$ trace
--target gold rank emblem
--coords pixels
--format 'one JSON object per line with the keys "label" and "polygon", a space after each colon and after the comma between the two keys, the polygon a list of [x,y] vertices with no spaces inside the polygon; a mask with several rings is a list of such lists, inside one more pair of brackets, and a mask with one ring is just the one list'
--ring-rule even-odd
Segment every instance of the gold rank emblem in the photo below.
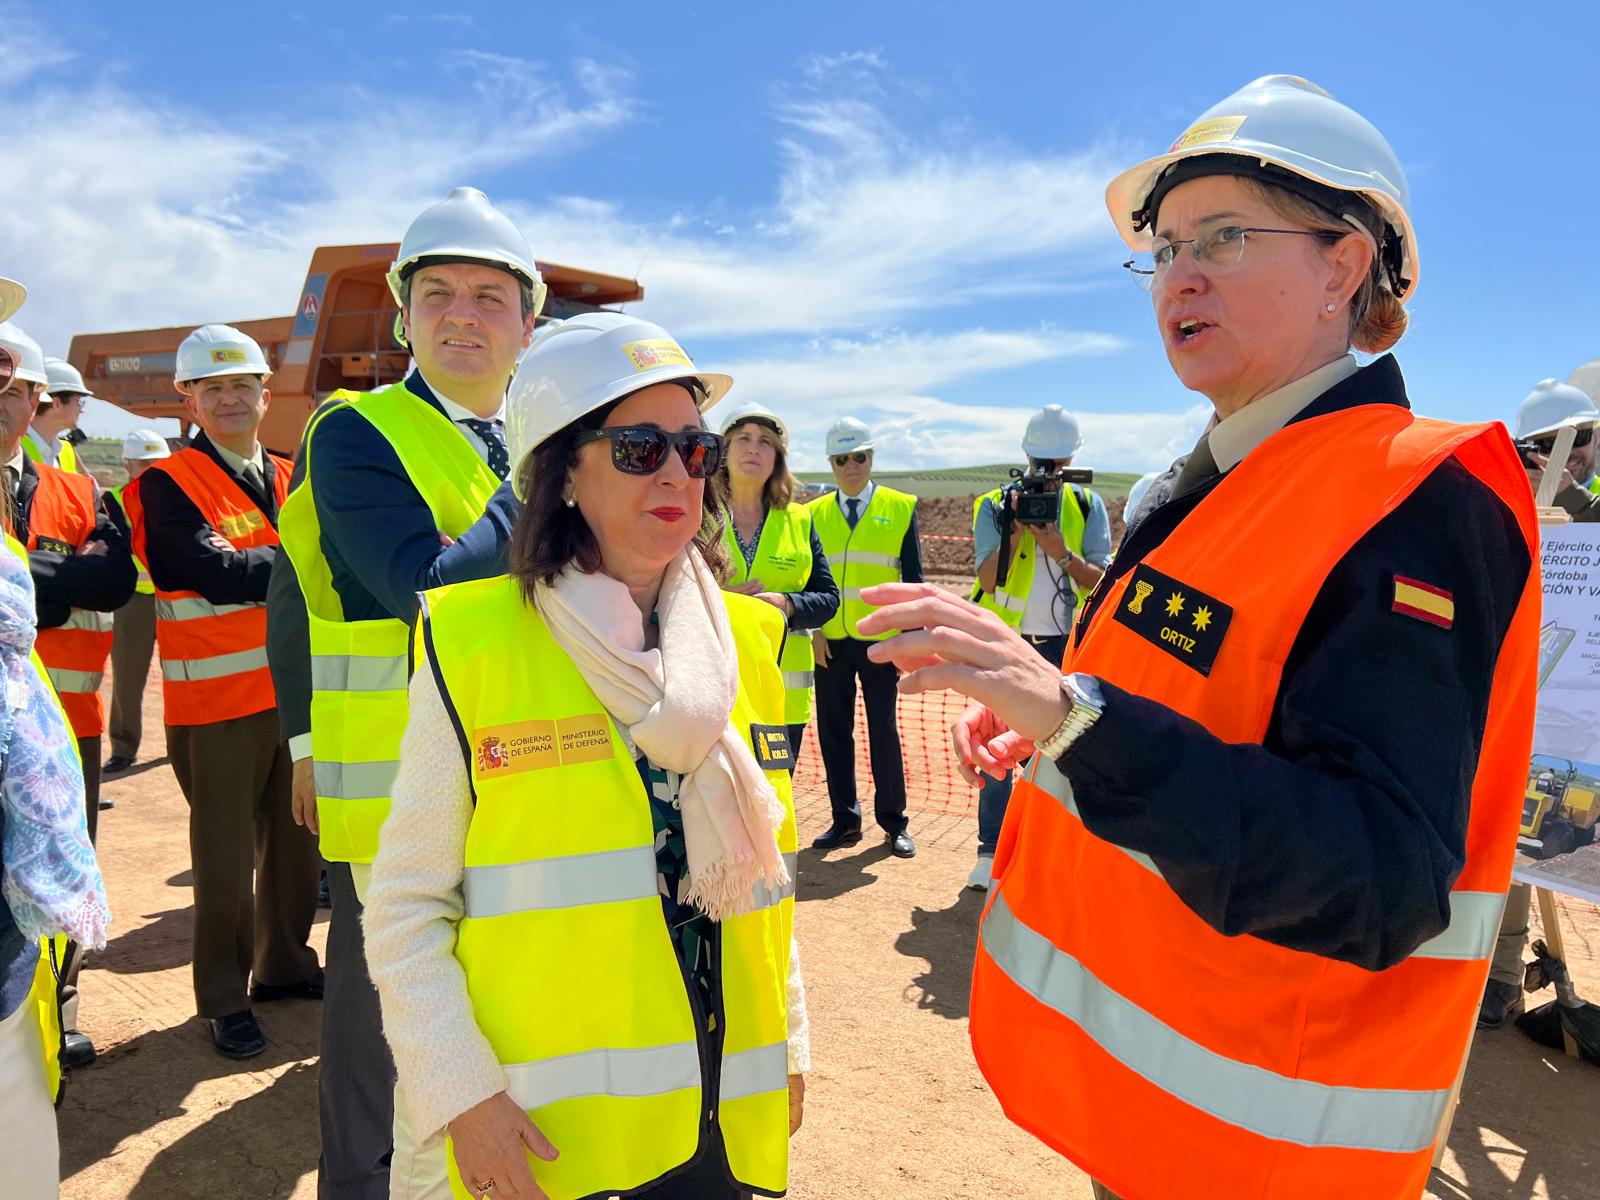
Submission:
{"label": "gold rank emblem", "polygon": [[1114,611],[1111,618],[1157,650],[1203,676],[1208,676],[1226,637],[1233,613],[1233,608],[1189,582],[1176,579],[1139,562],[1126,585],[1131,589],[1131,600]]}
{"label": "gold rank emblem", "polygon": [[1142,614],[1144,601],[1154,592],[1154,585],[1146,581],[1140,580],[1134,583],[1134,597],[1128,606],[1129,611],[1135,614]]}

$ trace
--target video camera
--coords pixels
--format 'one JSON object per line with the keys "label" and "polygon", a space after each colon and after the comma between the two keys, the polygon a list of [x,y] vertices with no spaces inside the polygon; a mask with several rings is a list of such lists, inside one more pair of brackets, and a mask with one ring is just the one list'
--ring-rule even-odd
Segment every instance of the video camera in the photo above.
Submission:
{"label": "video camera", "polygon": [[[1012,532],[1015,524],[1034,527],[1047,527],[1057,522],[1061,502],[1060,489],[1073,484],[1086,486],[1093,482],[1093,469],[1064,467],[1058,468],[1052,463],[1047,470],[1038,470],[1035,462],[1026,471],[1013,467],[1010,472],[1013,481],[1003,489],[995,510],[995,519],[1001,535],[995,587],[1003,587],[1009,574]],[[1052,490],[1050,484],[1059,480],[1061,487]]]}

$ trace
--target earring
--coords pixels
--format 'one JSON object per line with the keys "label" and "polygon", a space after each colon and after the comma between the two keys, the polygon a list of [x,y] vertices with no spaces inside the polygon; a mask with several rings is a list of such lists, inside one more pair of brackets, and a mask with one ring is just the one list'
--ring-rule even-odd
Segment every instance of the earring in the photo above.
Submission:
{"label": "earring", "polygon": [[1328,303],[1325,307],[1326,311],[1330,313],[1335,312],[1336,306],[1332,303]]}
{"label": "earring", "polygon": [[565,498],[564,502],[567,508],[576,508],[576,502],[575,498],[570,496]]}

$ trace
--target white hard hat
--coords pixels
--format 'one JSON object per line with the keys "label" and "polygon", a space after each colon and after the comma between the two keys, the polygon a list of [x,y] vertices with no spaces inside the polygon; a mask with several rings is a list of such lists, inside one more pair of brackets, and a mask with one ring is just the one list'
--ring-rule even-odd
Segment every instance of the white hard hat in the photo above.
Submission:
{"label": "white hard hat", "polygon": [[11,321],[0,322],[0,346],[9,351],[15,362],[14,378],[42,385],[48,382],[44,354],[39,343]]}
{"label": "white hard hat", "polygon": [[[509,271],[535,292],[534,312],[541,311],[547,290],[527,240],[516,224],[492,205],[483,191],[470,187],[457,187],[443,200],[424,210],[411,224],[403,237],[398,256],[386,277],[396,303],[401,305],[403,280],[425,259],[477,262]],[[404,340],[397,321],[397,334]]]}
{"label": "white hard hat", "polygon": [[22,306],[27,293],[25,286],[12,279],[0,277],[0,322],[8,321]]}
{"label": "white hard hat", "polygon": [[[1419,271],[1415,234],[1408,214],[1408,189],[1399,161],[1386,140],[1370,122],[1309,81],[1289,74],[1261,77],[1202,114],[1167,151],[1118,175],[1107,188],[1106,200],[1118,230],[1132,250],[1148,250],[1155,213],[1151,201],[1185,178],[1237,172],[1275,184],[1315,202],[1370,233],[1378,243],[1380,279],[1400,300],[1408,300],[1416,289]],[[1338,193],[1356,193],[1376,209],[1384,228],[1372,230],[1358,207],[1343,204]],[[1179,163],[1204,156],[1234,156],[1234,160],[1195,164],[1192,175]]]}
{"label": "white hard hat", "polygon": [[132,431],[125,437],[122,449],[123,460],[134,461],[143,461],[165,458],[171,454],[167,441],[156,431],[146,428],[140,428]]}
{"label": "white hard hat", "polygon": [[179,385],[211,377],[242,374],[270,376],[271,369],[258,343],[234,327],[220,324],[200,326],[189,334],[180,345],[176,353],[175,383]]}
{"label": "white hard hat", "polygon": [[876,444],[871,431],[865,423],[853,417],[846,416],[839,419],[827,430],[825,444],[825,454],[830,457],[850,452],[872,450]]}
{"label": "white hard hat", "polygon": [[1151,472],[1142,476],[1130,487],[1125,504],[1124,513],[1125,520],[1133,515],[1155,481],[1161,476],[1162,472]]}
{"label": "white hard hat", "polygon": [[48,381],[46,390],[49,395],[76,394],[91,396],[90,391],[85,384],[81,373],[66,360],[55,357],[46,357],[45,362],[46,372]]}
{"label": "white hard hat", "polygon": [[728,406],[726,410],[718,413],[721,434],[725,437],[737,426],[751,422],[764,424],[777,433],[782,447],[787,450],[789,437],[786,425],[778,416],[765,406],[754,400]]}
{"label": "white hard hat", "polygon": [[1060,405],[1047,405],[1029,420],[1022,442],[1023,451],[1031,458],[1054,460],[1068,459],[1078,453],[1082,446],[1082,437],[1077,420]]}
{"label": "white hard hat", "polygon": [[1600,421],[1600,412],[1591,398],[1579,388],[1551,378],[1539,382],[1520,405],[1517,416],[1515,436],[1520,439],[1553,433],[1566,425],[1581,426]]}
{"label": "white hard hat", "polygon": [[700,371],[674,338],[658,325],[622,313],[599,310],[545,325],[535,338],[510,383],[506,401],[505,430],[514,486],[520,489],[520,466],[523,458],[551,436],[581,417],[629,394],[657,384],[679,380],[697,380],[701,386],[697,404],[702,412],[720,400],[734,384],[730,375]]}

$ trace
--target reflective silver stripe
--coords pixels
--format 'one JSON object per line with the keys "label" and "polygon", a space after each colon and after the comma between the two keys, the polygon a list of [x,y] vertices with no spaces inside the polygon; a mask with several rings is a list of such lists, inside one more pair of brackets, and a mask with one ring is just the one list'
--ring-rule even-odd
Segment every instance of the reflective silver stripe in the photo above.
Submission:
{"label": "reflective silver stripe", "polygon": [[351,800],[384,799],[390,797],[394,778],[398,765],[397,760],[350,763],[317,760],[313,766],[316,794],[321,798]]}
{"label": "reflective silver stripe", "polygon": [[1450,893],[1450,922],[1445,930],[1416,949],[1410,957],[1470,960],[1488,959],[1493,955],[1506,898],[1505,893],[1454,891]]}
{"label": "reflective silver stripe", "polygon": [[700,1086],[700,1064],[697,1044],[693,1041],[657,1047],[620,1049],[601,1049],[526,1063],[504,1065],[510,1094],[522,1108],[530,1110],[569,1099],[597,1095],[638,1098],[668,1094],[675,1091]]}
{"label": "reflective silver stripe", "polygon": [[654,847],[649,845],[610,851],[504,864],[466,867],[464,883],[465,916],[483,918],[527,911],[556,909],[658,897],[659,891]]}
{"label": "reflective silver stripe", "polygon": [[861,594],[864,589],[857,587],[842,587],[841,590],[842,599],[860,601]]}
{"label": "reflective silver stripe", "polygon": [[987,594],[987,598],[997,607],[1009,611],[1020,611],[1026,608],[1026,599],[1014,595],[1006,591],[998,590]]}
{"label": "reflective silver stripe", "polygon": [[105,674],[46,667],[46,672],[58,693],[93,693],[98,691],[104,679]]}
{"label": "reflective silver stripe", "polygon": [[783,855],[788,872],[788,882],[777,889],[761,882],[756,883],[753,893],[754,897],[753,911],[769,908],[795,895],[798,864],[797,854],[791,852]]}
{"label": "reflective silver stripe", "polygon": [[1309,1147],[1339,1147],[1391,1153],[1416,1153],[1432,1146],[1449,1096],[1449,1089],[1414,1091],[1333,1086],[1287,1076],[1224,1057],[1177,1032],[1100,981],[1080,963],[1015,918],[1002,892],[995,898],[980,930],[984,948],[1001,970],[1030,995],[1077,1026],[1122,1065],[1178,1099],[1222,1121],[1264,1137]]}
{"label": "reflective silver stripe", "polygon": [[157,598],[156,603],[156,612],[158,619],[169,621],[186,621],[230,614],[265,607],[263,603],[254,602],[248,603],[216,605],[199,597],[168,599]]}
{"label": "reflective silver stripe", "polygon": [[783,671],[782,675],[784,687],[791,690],[811,688],[814,681],[814,671]]}
{"label": "reflective silver stripe", "polygon": [[901,566],[901,558],[897,556],[865,551],[847,550],[843,556],[848,564],[854,564],[884,567],[898,571]]}
{"label": "reflective silver stripe", "polygon": [[404,691],[408,686],[408,656],[380,656],[317,654],[311,658],[312,688],[319,691],[365,692],[397,690]]}
{"label": "reflective silver stripe", "polygon": [[[1505,898],[1503,893],[1457,891],[1450,895],[1451,921],[1445,930],[1417,948],[1410,957],[1462,960],[1488,959],[1493,953]],[[1056,799],[1075,817],[1083,820],[1074,800],[1071,785],[1060,772],[1054,760],[1036,756],[1033,767],[1033,780],[1038,786]],[[1161,875],[1159,868],[1147,854],[1107,842],[1155,874]]]}
{"label": "reflective silver stripe", "polygon": [[781,1042],[723,1055],[719,1092],[721,1101],[729,1101],[760,1094],[787,1090],[787,1044]]}
{"label": "reflective silver stripe", "polygon": [[161,659],[161,665],[166,680],[186,682],[209,680],[266,668],[268,663],[265,647],[205,658],[191,659]]}
{"label": "reflective silver stripe", "polygon": [[70,618],[58,628],[65,630],[79,630],[100,633],[112,632],[114,625],[113,614],[81,609],[73,609]]}

